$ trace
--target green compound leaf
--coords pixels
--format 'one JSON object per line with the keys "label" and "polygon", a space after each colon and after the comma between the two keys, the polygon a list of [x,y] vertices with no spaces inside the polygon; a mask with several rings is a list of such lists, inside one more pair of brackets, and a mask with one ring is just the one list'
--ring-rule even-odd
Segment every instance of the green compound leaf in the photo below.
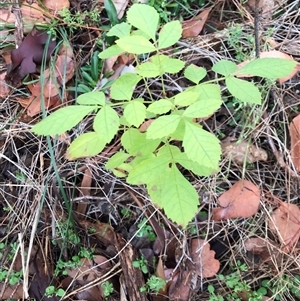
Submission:
{"label": "green compound leaf", "polygon": [[220,99],[213,99],[205,100],[201,99],[191,105],[187,108],[183,114],[183,116],[187,117],[196,118],[200,118],[207,117],[214,113],[215,111],[219,109],[222,103]]}
{"label": "green compound leaf", "polygon": [[204,130],[196,124],[188,122],[185,122],[185,132],[183,141],[183,145],[185,152],[189,159],[209,168],[216,170],[218,170],[218,164],[220,159],[221,153],[221,149],[219,140],[212,134]]}
{"label": "green compound leaf", "polygon": [[106,100],[103,92],[95,91],[91,92],[90,92],[82,94],[79,96],[77,98],[76,102],[81,105],[105,105]]}
{"label": "green compound leaf", "polygon": [[158,49],[161,49],[169,47],[173,45],[177,42],[178,42],[181,37],[182,31],[182,27],[179,21],[172,21],[164,25],[159,33],[158,40]]}
{"label": "green compound leaf", "polygon": [[131,100],[132,95],[135,87],[138,82],[142,79],[141,77],[135,74],[131,73],[126,73],[121,76],[112,84],[111,89],[111,98],[115,100]]}
{"label": "green compound leaf", "polygon": [[121,23],[114,26],[108,31],[107,36],[118,36],[116,37],[120,38],[131,35],[130,34],[131,26],[128,24],[124,22]]}
{"label": "green compound leaf", "polygon": [[141,54],[148,53],[152,52],[156,50],[155,46],[143,36],[129,36],[121,38],[115,42],[117,43],[116,44],[125,51],[129,53],[136,54]]}
{"label": "green compound leaf", "polygon": [[170,135],[171,134],[175,131],[180,121],[181,117],[177,115],[165,115],[167,116],[162,116],[153,121],[147,130],[147,139],[154,139],[163,138]]}
{"label": "green compound leaf", "polygon": [[114,45],[109,47],[100,53],[99,53],[98,57],[101,59],[105,59],[110,58],[114,56],[117,56],[125,52],[124,51],[124,50],[117,45]]}
{"label": "green compound leaf", "polygon": [[32,128],[32,132],[39,135],[59,135],[69,130],[73,127],[77,125],[84,117],[93,111],[98,108],[95,106],[87,106],[77,105],[75,106],[69,106],[58,110],[53,113],[38,123]]}
{"label": "green compound leaf", "polygon": [[212,100],[217,99],[221,100],[221,93],[220,86],[216,84],[201,84],[192,88],[191,91],[197,92],[199,95],[199,99],[202,100]]}
{"label": "green compound leaf", "polygon": [[73,160],[90,156],[94,156],[100,153],[104,148],[106,144],[106,140],[105,137],[99,135],[95,132],[88,132],[90,133],[85,133],[80,136],[73,141],[67,151],[66,155],[66,159],[71,160]]}
{"label": "green compound leaf", "polygon": [[161,198],[160,202],[163,209],[168,218],[174,221],[185,228],[197,212],[198,207],[199,203],[198,195],[195,189],[192,185],[180,172],[174,164],[172,167],[168,169],[166,173],[166,177],[167,181],[164,181],[164,184],[161,188]]}
{"label": "green compound leaf", "polygon": [[93,128],[95,132],[102,136],[106,143],[109,143],[115,135],[118,132],[120,123],[118,113],[117,115],[116,111],[109,106],[104,106],[97,114],[94,119]]}
{"label": "green compound leaf", "polygon": [[221,60],[219,61],[213,65],[212,69],[213,71],[222,75],[227,76],[234,72],[237,68],[237,65],[231,61],[225,60]]}
{"label": "green compound leaf", "polygon": [[177,155],[176,155],[174,159],[175,159],[177,163],[178,163],[186,169],[191,171],[195,174],[201,176],[209,176],[216,172],[218,170],[207,167],[189,159],[186,154],[187,153],[181,153]]}
{"label": "green compound leaf", "polygon": [[156,101],[149,105],[149,106],[147,109],[147,111],[155,114],[163,114],[168,112],[172,109],[173,105],[173,104],[170,100],[166,99],[161,99],[157,101]]}
{"label": "green compound leaf", "polygon": [[161,141],[162,140],[148,140],[146,137],[146,133],[140,133],[138,129],[131,128],[124,132],[121,138],[121,143],[124,148],[130,155],[135,156],[142,156],[144,157],[152,153],[158,146]]}
{"label": "green compound leaf", "polygon": [[130,171],[126,181],[130,184],[136,185],[149,183],[153,181],[157,178],[157,175],[161,173],[165,173],[168,167],[169,160],[170,159],[164,156],[154,156],[156,157],[146,159],[141,162]]}
{"label": "green compound leaf", "polygon": [[138,99],[130,101],[128,104],[126,104],[124,111],[124,116],[127,121],[130,124],[128,125],[133,125],[136,127],[140,126],[145,119],[146,117],[146,108],[144,104]]}
{"label": "green compound leaf", "polygon": [[120,151],[116,153],[111,157],[109,159],[106,163],[105,165],[106,169],[113,169],[118,167],[127,160],[130,156],[129,154]]}
{"label": "green compound leaf", "polygon": [[259,58],[251,61],[239,70],[233,75],[244,74],[258,76],[266,78],[273,79],[285,77],[291,73],[297,64],[297,62],[292,60],[283,59],[277,58]]}
{"label": "green compound leaf", "polygon": [[250,103],[257,104],[261,104],[261,94],[257,87],[253,84],[244,80],[239,79],[230,76],[226,78],[225,83],[229,92],[240,101]]}
{"label": "green compound leaf", "polygon": [[165,73],[169,73],[173,74],[177,73],[181,70],[182,70],[184,66],[184,62],[178,59],[169,58],[168,56],[164,55],[155,55],[151,57],[151,62],[158,66],[160,70],[160,75],[162,75]]}
{"label": "green compound leaf", "polygon": [[197,84],[205,77],[207,73],[205,69],[203,67],[199,67],[193,64],[191,64],[185,69],[184,74],[185,78],[186,78],[196,84]]}
{"label": "green compound leaf", "polygon": [[133,4],[129,9],[127,13],[127,22],[129,23],[138,29],[139,29],[149,36],[154,42],[156,38],[157,37],[155,37],[159,23],[159,15],[155,9],[154,8],[147,5],[141,4]]}
{"label": "green compound leaf", "polygon": [[159,67],[155,64],[151,62],[145,62],[136,67],[136,73],[143,77],[156,77],[160,75],[161,75],[161,71]]}
{"label": "green compound leaf", "polygon": [[199,94],[195,92],[191,91],[184,91],[178,94],[174,97],[174,104],[182,107],[190,105],[197,101]]}

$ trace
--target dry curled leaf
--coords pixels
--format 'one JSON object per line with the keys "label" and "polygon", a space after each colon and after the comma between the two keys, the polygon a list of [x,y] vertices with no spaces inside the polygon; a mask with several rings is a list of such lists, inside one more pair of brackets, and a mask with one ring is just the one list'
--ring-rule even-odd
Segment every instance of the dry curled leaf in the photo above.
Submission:
{"label": "dry curled leaf", "polygon": [[249,181],[245,180],[241,180],[236,182],[233,186],[219,197],[218,202],[221,207],[215,208],[213,210],[213,220],[217,221],[235,218],[246,218],[251,216],[257,213],[260,202],[260,191],[258,187]]}
{"label": "dry curled leaf", "polygon": [[254,146],[256,145],[251,144],[244,140],[238,142],[236,138],[228,137],[221,142],[222,152],[223,156],[227,157],[234,162],[238,164],[244,164],[245,162],[252,163],[259,161],[267,161],[268,157],[267,153],[264,149]]}
{"label": "dry curled leaf", "polygon": [[256,255],[259,255],[262,260],[267,260],[271,256],[269,247],[269,243],[264,239],[260,237],[252,237],[247,239],[246,239],[244,243],[245,248],[247,251],[252,253]]}
{"label": "dry curled leaf", "polygon": [[198,276],[206,278],[215,276],[219,270],[220,266],[220,264],[219,260],[215,259],[215,251],[211,250],[210,249],[210,244],[207,242],[201,239],[192,239],[191,243],[190,252],[192,258],[195,264],[195,270]]}
{"label": "dry curled leaf", "polygon": [[297,115],[292,121],[289,126],[289,130],[291,141],[291,158],[295,167],[299,173],[300,171],[300,115]]}
{"label": "dry curled leaf", "polygon": [[[48,34],[35,28],[33,28],[31,32],[27,35],[21,44],[19,48],[15,49],[11,52],[11,57],[12,63],[7,72],[6,79],[10,84],[14,86],[18,86],[26,75],[36,72],[36,66],[42,63],[44,53],[48,38]],[[56,42],[50,38],[48,45],[46,60],[49,60],[52,52],[56,46]]]}
{"label": "dry curled leaf", "polygon": [[210,9],[206,9],[201,12],[201,13],[189,20],[184,21],[182,22],[182,26],[183,30],[182,35],[183,38],[194,37],[198,36],[202,30],[204,26],[210,12]]}
{"label": "dry curled leaf", "polygon": [[285,245],[287,250],[291,250],[297,243],[299,239],[300,233],[300,210],[298,206],[294,204],[290,204],[282,202],[278,209],[277,209],[272,213],[269,225],[270,230],[277,234],[279,239],[281,243]]}

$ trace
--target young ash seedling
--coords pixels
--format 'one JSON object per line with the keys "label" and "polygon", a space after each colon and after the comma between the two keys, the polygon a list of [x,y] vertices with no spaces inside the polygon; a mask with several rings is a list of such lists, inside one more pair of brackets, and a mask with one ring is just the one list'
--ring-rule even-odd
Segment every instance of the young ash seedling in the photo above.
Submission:
{"label": "young ash seedling", "polygon": [[[126,73],[119,77],[111,86],[110,95],[111,101],[107,101],[103,92],[96,91],[83,94],[78,97],[76,105],[61,108],[34,126],[32,132],[41,135],[59,135],[71,129],[89,114],[95,114],[92,131],[82,134],[72,142],[65,156],[70,160],[97,155],[109,144],[116,135],[120,135],[122,148],[106,162],[106,168],[113,171],[117,176],[126,178],[127,183],[134,185],[145,184],[153,202],[164,211],[169,218],[185,227],[196,214],[199,203],[197,191],[183,174],[181,166],[198,176],[208,176],[218,171],[221,152],[220,143],[215,135],[205,130],[197,121],[213,114],[222,104],[221,91],[218,81],[224,81],[230,93],[242,102],[261,104],[261,96],[257,87],[252,83],[235,77],[242,74],[276,79],[289,74],[295,65],[293,61],[266,58],[253,60],[240,69],[233,62],[222,60],[213,65],[213,71],[222,75],[218,80],[203,82],[206,72],[204,68],[193,65],[186,66],[184,61],[161,54],[163,50],[172,46],[181,38],[182,29],[179,21],[172,21],[166,24],[158,31],[159,15],[153,7],[141,4],[133,4],[127,12],[127,23],[121,23],[112,27],[107,35],[117,37],[116,44],[109,47],[98,56],[103,60],[124,53],[134,54],[136,64],[135,73]],[[162,95],[165,95],[164,74],[176,74],[184,69],[184,77],[192,83],[188,88],[169,98],[155,99],[148,84],[148,78],[159,78],[162,84]],[[141,81],[145,82],[147,90],[152,101],[150,102],[141,97],[136,97],[134,93],[136,85]],[[151,125],[143,133],[139,127],[146,122]],[[149,54],[150,58],[145,62],[138,57],[143,54]]]}

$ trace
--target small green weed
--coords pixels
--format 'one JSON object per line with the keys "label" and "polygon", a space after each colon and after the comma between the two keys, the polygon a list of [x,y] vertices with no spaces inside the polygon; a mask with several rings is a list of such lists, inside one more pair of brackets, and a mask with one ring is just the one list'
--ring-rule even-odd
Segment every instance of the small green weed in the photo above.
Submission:
{"label": "small green weed", "polygon": [[61,288],[58,288],[58,289],[53,286],[48,286],[45,291],[45,296],[49,298],[50,298],[54,296],[56,296],[62,298],[65,294],[65,290]]}
{"label": "small green weed", "polygon": [[143,273],[146,274],[148,273],[147,261],[143,255],[142,254],[141,258],[132,262],[133,267],[138,268],[140,268]]}
{"label": "small green weed", "polygon": [[102,68],[102,61],[99,60],[99,52],[95,51],[92,56],[91,59],[90,63],[84,66],[80,69],[80,72],[82,79],[78,85],[79,86],[68,88],[68,91],[75,91],[79,93],[84,93],[91,92],[97,84],[97,83],[99,79],[99,75]]}
{"label": "small green weed", "polygon": [[101,285],[103,293],[103,294],[106,300],[114,291],[114,288],[112,283],[108,281],[106,281],[101,284]]}
{"label": "small green weed", "polygon": [[208,286],[208,291],[210,294],[209,301],[238,301],[242,300],[240,296],[241,293],[246,293],[249,301],[261,301],[263,296],[267,293],[266,289],[262,288],[258,290],[253,292],[250,286],[246,281],[241,278],[241,272],[246,272],[247,268],[246,264],[243,264],[239,261],[237,261],[237,267],[233,268],[233,272],[227,275],[221,275],[223,274],[218,275],[219,280],[231,291],[224,296],[224,292],[222,295],[215,293],[215,288],[211,285]]}
{"label": "small green weed", "polygon": [[282,300],[284,294],[288,293],[293,296],[299,298],[300,296],[300,275],[296,275],[292,277],[289,276],[284,274],[282,277],[279,277],[274,280],[263,280],[261,286],[266,289],[272,292],[272,296],[274,296],[275,300]]}
{"label": "small green weed", "polygon": [[143,292],[150,292],[159,293],[159,291],[164,289],[167,282],[167,280],[161,278],[154,275],[152,275],[148,280],[146,284],[140,288],[140,291]]}
{"label": "small green weed", "polygon": [[[82,134],[73,141],[67,151],[66,158],[70,160],[97,155],[109,144],[116,135],[120,135],[122,149],[113,155],[106,164],[107,169],[113,171],[116,176],[126,178],[127,183],[133,185],[145,184],[151,199],[157,206],[164,209],[166,216],[185,227],[196,214],[199,203],[197,191],[181,172],[185,169],[198,176],[208,176],[218,171],[221,152],[220,142],[214,134],[206,131],[196,120],[209,116],[219,109],[222,103],[221,91],[219,81],[224,82],[230,94],[240,101],[255,105],[261,104],[261,93],[253,83],[237,78],[240,73],[274,79],[288,75],[296,65],[295,61],[272,58],[255,59],[240,69],[231,61],[221,60],[211,68],[222,77],[202,83],[207,73],[204,68],[193,65],[186,66],[184,61],[164,55],[163,50],[174,45],[181,37],[182,27],[179,21],[172,21],[165,24],[157,34],[160,16],[154,8],[143,4],[133,4],[127,12],[127,23],[123,22],[112,27],[106,35],[117,37],[116,43],[99,54],[100,59],[106,59],[125,52],[134,54],[137,66],[134,73],[125,73],[112,84],[110,92],[111,101],[107,101],[104,92],[95,91],[82,94],[77,99],[77,104],[59,109],[33,127],[32,132],[41,135],[59,135],[71,129],[89,114],[94,114],[93,130]],[[166,74],[177,74],[183,71],[184,78],[191,82],[188,88],[171,97],[167,97],[164,79]],[[148,82],[149,78],[159,79],[162,84],[161,99],[156,99],[152,93]],[[142,81],[145,83],[148,94],[147,99],[132,96],[137,84]],[[140,132],[139,127],[146,122],[151,123],[145,132]],[[144,61],[144,53],[150,57],[148,61]],[[183,169],[177,167],[181,165]]]}
{"label": "small green weed", "polygon": [[72,255],[72,259],[67,261],[62,261],[64,260],[60,259],[56,262],[56,266],[54,274],[56,275],[54,276],[62,275],[67,276],[68,274],[68,270],[71,270],[76,268],[80,266],[81,264],[81,258],[77,255],[73,256]]}
{"label": "small green weed", "polygon": [[137,226],[139,230],[138,234],[137,232],[137,237],[149,237],[147,238],[151,241],[155,241],[156,237],[156,236],[151,226],[147,223],[147,219],[145,218],[143,218],[143,219]]}
{"label": "small green weed", "polygon": [[229,47],[229,49],[232,49],[235,53],[235,57],[237,61],[238,62],[242,62],[250,58],[251,53],[247,50],[252,48],[254,51],[255,45],[255,40],[253,35],[246,35],[246,38],[242,26],[239,24],[234,24],[226,30],[227,35],[226,38],[227,43]]}
{"label": "small green weed", "polygon": [[[71,223],[67,220],[63,221],[61,221],[56,223],[56,233],[58,238],[62,240],[66,243],[70,243],[74,245],[78,245],[80,243],[80,239],[74,228]],[[57,239],[53,239],[52,242],[55,246],[57,243]]]}

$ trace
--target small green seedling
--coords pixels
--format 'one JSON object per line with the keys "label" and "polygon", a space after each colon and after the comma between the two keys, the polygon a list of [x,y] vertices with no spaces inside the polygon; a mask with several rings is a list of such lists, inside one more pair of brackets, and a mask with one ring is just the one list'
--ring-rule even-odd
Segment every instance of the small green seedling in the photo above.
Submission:
{"label": "small green seedling", "polygon": [[149,237],[147,238],[151,241],[155,241],[156,237],[156,236],[151,226],[147,223],[147,219],[145,218],[143,218],[143,219],[137,226],[139,230],[137,234],[137,237]]}
{"label": "small green seedling", "polygon": [[143,255],[142,254],[141,258],[132,262],[133,267],[138,268],[140,268],[143,273],[146,274],[148,273],[147,261]]}
{"label": "small green seedling", "polygon": [[153,292],[157,294],[162,290],[164,289],[167,282],[167,280],[161,278],[154,275],[152,275],[148,280],[146,284],[140,288],[140,291],[143,292]]}
{"label": "small green seedling", "polygon": [[[197,212],[199,204],[199,196],[192,184],[181,171],[188,170],[198,176],[208,176],[218,171],[221,154],[220,142],[214,134],[204,129],[198,120],[210,116],[222,106],[220,81],[225,84],[229,93],[240,101],[255,105],[261,105],[261,93],[254,83],[236,77],[244,74],[274,79],[289,75],[296,65],[295,61],[272,58],[254,59],[241,68],[231,61],[221,60],[212,66],[212,71],[221,75],[219,78],[209,81],[203,81],[207,73],[205,69],[192,64],[186,67],[184,61],[163,54],[165,50],[175,45],[181,37],[182,27],[179,21],[170,21],[159,29],[159,14],[154,8],[143,4],[133,4],[127,12],[127,21],[113,26],[106,35],[116,38],[115,44],[109,47],[99,54],[99,58],[103,60],[125,53],[134,54],[136,66],[135,73],[124,73],[111,86],[109,102],[103,92],[95,91],[82,94],[77,99],[76,104],[59,109],[33,127],[32,132],[41,135],[58,135],[70,130],[88,115],[94,116],[93,129],[77,137],[71,144],[66,153],[66,158],[70,160],[97,155],[113,140],[116,135],[120,137],[122,149],[113,155],[106,164],[106,168],[117,176],[126,178],[127,183],[131,185],[145,185],[153,203],[163,209],[168,218],[185,227]],[[165,75],[177,74],[181,72],[189,83],[187,89],[179,88],[177,94],[168,97],[165,84]],[[157,99],[151,91],[149,83],[150,78],[160,81],[162,86],[161,99]],[[144,98],[134,93],[139,82],[145,83],[148,95]],[[148,126],[144,131],[139,128],[147,124]],[[144,57],[149,57],[149,61],[144,61]]]}
{"label": "small green seedling", "polygon": [[112,283],[108,281],[106,281],[102,283],[101,286],[105,299],[111,295],[114,291],[114,288]]}
{"label": "small green seedling", "polygon": [[64,290],[61,288],[55,288],[55,286],[48,286],[45,291],[45,296],[49,298],[50,298],[54,296],[56,296],[62,298],[65,294],[65,290]]}

